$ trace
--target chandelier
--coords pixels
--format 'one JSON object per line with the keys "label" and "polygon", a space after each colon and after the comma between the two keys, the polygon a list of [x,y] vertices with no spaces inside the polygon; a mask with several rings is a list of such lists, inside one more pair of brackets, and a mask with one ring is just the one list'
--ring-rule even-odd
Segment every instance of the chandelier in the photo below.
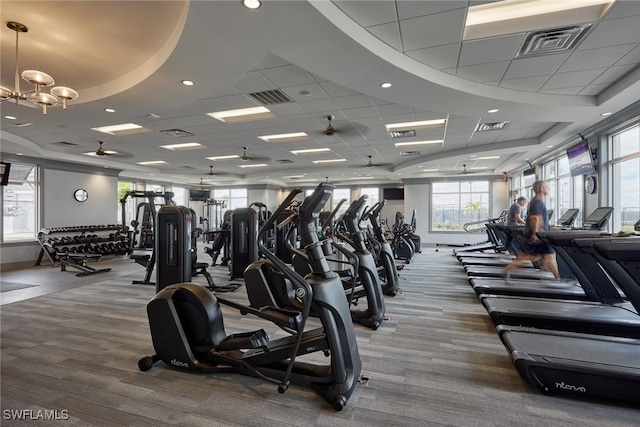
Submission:
{"label": "chandelier", "polygon": [[49,93],[43,92],[41,88],[52,86],[55,82],[51,76],[43,72],[35,70],[26,70],[22,72],[21,77],[26,81],[34,85],[34,89],[25,92],[21,92],[20,87],[20,77],[18,63],[18,44],[19,34],[28,32],[28,28],[21,23],[10,21],[6,26],[16,32],[16,42],[14,90],[0,85],[0,101],[12,99],[18,104],[22,101],[41,107],[43,114],[47,114],[47,107],[55,106],[61,103],[65,111],[67,106],[67,101],[78,98],[78,93],[74,90],[68,87],[58,86],[52,88]]}

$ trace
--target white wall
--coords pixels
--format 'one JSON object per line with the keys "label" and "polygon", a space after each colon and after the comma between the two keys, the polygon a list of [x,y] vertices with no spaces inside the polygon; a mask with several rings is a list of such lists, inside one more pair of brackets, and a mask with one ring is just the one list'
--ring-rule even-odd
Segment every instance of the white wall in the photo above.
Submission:
{"label": "white wall", "polygon": [[[117,177],[47,169],[44,172],[43,190],[44,188],[43,201],[44,218],[41,225],[45,228],[71,226],[77,225],[110,224],[118,223],[117,214]],[[77,202],[73,196],[76,189],[85,189],[88,193],[88,199],[84,202]]]}

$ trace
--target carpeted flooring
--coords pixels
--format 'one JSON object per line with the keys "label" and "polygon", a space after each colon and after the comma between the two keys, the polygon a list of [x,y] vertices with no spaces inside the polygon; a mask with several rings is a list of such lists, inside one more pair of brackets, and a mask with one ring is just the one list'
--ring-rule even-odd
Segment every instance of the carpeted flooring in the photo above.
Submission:
{"label": "carpeted flooring", "polygon": [[[116,277],[93,276],[83,285],[1,306],[1,405],[3,426],[75,425],[80,426],[412,426],[637,426],[640,412],[628,404],[603,400],[544,396],[529,386],[516,373],[490,319],[468,283],[464,269],[448,251],[427,248],[400,272],[403,295],[385,299],[388,320],[376,331],[355,325],[360,355],[368,382],[357,386],[344,411],[336,412],[312,390],[294,385],[284,394],[279,394],[275,385],[257,379],[230,373],[203,375],[176,370],[160,363],[147,373],[137,370],[137,359],[153,353],[145,307],[154,294],[153,286],[131,285],[143,272]],[[227,334],[263,328],[271,335],[279,332],[272,324],[223,306]],[[30,419],[21,421],[7,418],[11,410],[31,410],[31,419],[41,410],[53,411],[69,420],[51,421]],[[223,267],[209,268],[218,284],[225,283],[227,275]],[[244,288],[223,297],[241,301],[246,299]],[[322,360],[322,356],[312,355],[309,360]],[[49,269],[49,275],[66,273]]]}

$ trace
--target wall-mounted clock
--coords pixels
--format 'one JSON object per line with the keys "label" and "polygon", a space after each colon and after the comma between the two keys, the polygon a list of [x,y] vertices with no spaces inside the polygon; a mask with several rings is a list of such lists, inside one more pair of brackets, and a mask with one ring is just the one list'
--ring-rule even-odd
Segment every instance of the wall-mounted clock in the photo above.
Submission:
{"label": "wall-mounted clock", "polygon": [[596,192],[597,188],[597,180],[595,176],[590,176],[586,178],[585,184],[585,188],[588,194],[593,194]]}
{"label": "wall-mounted clock", "polygon": [[76,201],[81,202],[85,202],[88,198],[88,193],[86,190],[82,189],[79,189],[74,192],[74,197]]}

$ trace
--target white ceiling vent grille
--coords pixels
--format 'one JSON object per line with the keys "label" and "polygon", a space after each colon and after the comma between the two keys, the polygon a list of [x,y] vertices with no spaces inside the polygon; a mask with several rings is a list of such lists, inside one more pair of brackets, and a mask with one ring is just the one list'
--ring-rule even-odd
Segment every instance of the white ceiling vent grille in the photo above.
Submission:
{"label": "white ceiling vent grille", "polygon": [[479,123],[476,127],[475,131],[478,132],[501,130],[507,127],[510,122],[511,121],[508,121],[504,122],[483,123]]}
{"label": "white ceiling vent grille", "polygon": [[160,130],[159,132],[164,134],[167,135],[172,136],[177,138],[189,136],[193,136],[194,134],[187,131],[185,131],[181,129],[167,129],[165,130]]}
{"label": "white ceiling vent grille", "polygon": [[249,96],[250,96],[263,105],[266,105],[292,102],[292,100],[285,94],[279,90],[271,90],[262,92],[250,93]]}
{"label": "white ceiling vent grille", "polygon": [[415,137],[417,135],[416,130],[402,130],[398,131],[389,131],[390,137],[394,138]]}
{"label": "white ceiling vent grille", "polygon": [[413,156],[420,155],[420,152],[418,151],[400,151],[400,155],[404,157],[407,156]]}
{"label": "white ceiling vent grille", "polygon": [[592,24],[591,23],[574,26],[550,29],[529,33],[523,43],[515,58],[554,54],[569,51],[576,47],[580,40],[586,35]]}

